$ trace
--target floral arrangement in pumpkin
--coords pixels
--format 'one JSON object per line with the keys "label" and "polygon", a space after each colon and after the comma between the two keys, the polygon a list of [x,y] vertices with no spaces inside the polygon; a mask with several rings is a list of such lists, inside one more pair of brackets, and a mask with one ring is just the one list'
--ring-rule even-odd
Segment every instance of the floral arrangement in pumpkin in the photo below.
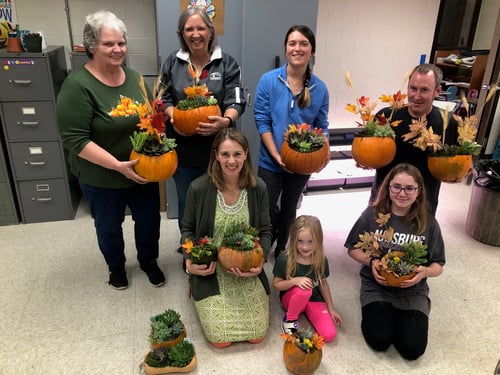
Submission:
{"label": "floral arrangement in pumpkin", "polygon": [[149,102],[143,78],[141,76],[140,85],[144,103],[139,103],[128,97],[120,96],[120,102],[108,113],[113,117],[118,117],[139,116],[139,122],[137,126],[141,131],[135,131],[130,138],[134,150],[139,153],[152,156],[156,156],[161,155],[172,150],[176,147],[176,140],[165,136],[165,124],[169,117],[164,113],[165,106],[161,99],[162,90],[157,90],[159,83],[159,79],[155,85],[154,92],[158,92],[154,100]]}
{"label": "floral arrangement in pumpkin", "polygon": [[234,250],[242,251],[246,251],[254,249],[260,247],[258,233],[260,232],[255,228],[242,222],[241,223],[233,222],[226,228],[221,245],[222,246],[230,248]]}
{"label": "floral arrangement in pumpkin", "polygon": [[[361,121],[356,122],[362,129],[358,134],[359,136],[368,137],[390,137],[395,138],[395,133],[392,127],[396,127],[401,121],[391,121],[394,111],[404,106],[407,95],[399,91],[392,95],[382,94],[379,98],[380,102],[387,103],[390,108],[391,106],[391,115],[387,119],[384,114],[376,115],[374,111],[378,103],[370,100],[367,96],[355,97],[355,104],[348,103],[345,109],[349,112],[360,116]],[[344,69],[344,80],[348,88],[353,90],[353,86],[351,76],[348,70]],[[407,78],[404,78],[403,85],[405,84]]]}
{"label": "floral arrangement in pumpkin", "polygon": [[284,133],[285,140],[292,149],[302,153],[308,153],[313,152],[320,149],[324,145],[327,140],[326,136],[323,134],[323,130],[315,127],[314,128],[309,124],[303,123],[301,124],[293,124],[289,125],[288,130]]}
{"label": "floral arrangement in pumpkin", "polygon": [[217,105],[218,102],[216,98],[212,96],[206,85],[207,84],[199,85],[199,80],[206,78],[207,72],[206,70],[202,70],[201,74],[199,76],[192,63],[188,61],[188,70],[189,74],[193,79],[193,85],[188,87],[184,88],[184,92],[187,98],[179,101],[175,108],[181,110],[185,110],[197,108],[206,106]]}
{"label": "floral arrangement in pumpkin", "polygon": [[[379,231],[373,232],[365,232],[359,235],[359,240],[353,247],[358,248],[371,257],[380,259],[382,269],[398,277],[409,275],[413,273],[416,266],[427,263],[427,246],[417,241],[411,241],[404,244],[398,249],[393,249],[392,241],[394,233],[393,227],[386,227],[391,215],[390,213],[387,214],[379,213],[376,221],[379,227],[384,228]],[[384,251],[387,247],[388,251]]]}
{"label": "floral arrangement in pumpkin", "polygon": [[217,251],[217,246],[213,242],[212,238],[205,236],[196,240],[193,242],[190,238],[186,238],[181,246],[185,249],[186,254],[196,263],[199,262],[203,263],[211,261],[216,259]]}
{"label": "floral arrangement in pumpkin", "polygon": [[321,350],[325,343],[323,337],[317,333],[310,330],[299,330],[292,333],[284,333],[280,335],[281,338],[296,345],[299,348],[306,353],[310,353],[319,350]]}
{"label": "floral arrangement in pumpkin", "polygon": [[412,120],[412,124],[409,127],[411,131],[403,136],[403,140],[411,143],[416,147],[424,151],[429,149],[432,156],[479,155],[481,150],[482,146],[475,141],[478,128],[478,120],[475,114],[470,116],[470,107],[463,91],[461,94],[461,100],[467,115],[463,118],[457,114],[453,114],[453,118],[458,122],[458,135],[457,144],[449,145],[444,142],[447,128],[449,124],[450,116],[448,108],[440,111],[443,122],[443,133],[442,137],[433,132],[432,126],[428,127],[428,123],[425,116],[421,118]]}

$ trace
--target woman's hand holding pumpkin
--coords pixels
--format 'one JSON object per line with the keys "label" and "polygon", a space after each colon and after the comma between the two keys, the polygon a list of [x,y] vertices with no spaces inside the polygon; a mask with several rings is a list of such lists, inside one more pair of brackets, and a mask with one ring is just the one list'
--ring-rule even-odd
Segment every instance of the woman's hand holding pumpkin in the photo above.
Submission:
{"label": "woman's hand holding pumpkin", "polygon": [[148,180],[140,176],[134,171],[133,166],[139,161],[137,160],[132,160],[128,161],[122,161],[118,162],[117,167],[114,169],[123,175],[128,179],[139,184],[145,184],[149,182]]}
{"label": "woman's hand holding pumpkin", "polygon": [[263,259],[258,267],[250,268],[251,269],[247,272],[243,272],[238,268],[231,268],[230,272],[240,277],[254,277],[259,275],[262,271],[264,263],[264,259]]}
{"label": "woman's hand holding pumpkin", "polygon": [[220,116],[208,116],[208,119],[213,122],[199,122],[197,130],[197,135],[207,136],[214,135],[220,130],[227,127],[228,119]]}

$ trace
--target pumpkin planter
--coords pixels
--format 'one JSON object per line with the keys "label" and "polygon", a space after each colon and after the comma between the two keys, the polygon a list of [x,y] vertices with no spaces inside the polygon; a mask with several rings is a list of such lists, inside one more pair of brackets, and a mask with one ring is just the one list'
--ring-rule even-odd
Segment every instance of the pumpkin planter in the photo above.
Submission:
{"label": "pumpkin planter", "polygon": [[285,164],[287,169],[295,173],[307,175],[311,174],[320,170],[330,158],[330,151],[329,144],[325,143],[320,149],[312,152],[300,152],[291,148],[286,141],[282,144],[281,153],[282,160]]}
{"label": "pumpkin planter", "polygon": [[262,261],[263,257],[263,250],[260,245],[251,250],[237,250],[222,246],[218,250],[218,260],[222,266],[228,270],[232,268],[239,268],[243,272],[248,272],[252,268],[258,267]]}
{"label": "pumpkin planter", "polygon": [[308,353],[305,352],[292,342],[288,341],[285,341],[283,351],[283,356],[286,368],[292,373],[298,375],[308,375],[313,374],[320,364],[322,359],[322,348]]}
{"label": "pumpkin planter", "polygon": [[[388,286],[396,287],[400,287],[401,282],[413,278],[416,272],[413,272],[409,274],[400,276],[395,274],[394,273],[387,270],[382,267],[379,271],[380,275],[384,277],[386,280],[388,284]],[[398,251],[393,251],[391,254],[392,258],[397,256],[399,257],[403,256],[404,252]],[[383,258],[387,258],[387,253],[386,255],[385,254]],[[414,270],[416,267],[415,265]]]}
{"label": "pumpkin planter", "polygon": [[177,168],[178,162],[176,151],[172,150],[163,154],[155,156],[152,156],[139,153],[132,149],[129,160],[133,160],[138,159],[138,162],[133,167],[135,172],[142,177],[147,179],[152,182],[158,182],[170,178],[175,172]]}
{"label": "pumpkin planter", "polygon": [[434,177],[445,182],[460,182],[469,172],[473,167],[472,155],[458,155],[454,156],[428,156],[428,166],[429,170]]}
{"label": "pumpkin planter", "polygon": [[180,131],[185,134],[190,135],[195,134],[199,122],[210,122],[207,116],[221,116],[221,108],[217,105],[211,105],[190,109],[182,110],[174,107],[173,116],[175,127]]}
{"label": "pumpkin planter", "polygon": [[360,166],[368,168],[380,168],[390,163],[394,158],[396,151],[396,143],[392,137],[368,137],[356,136],[353,141],[352,146],[352,154],[354,159]]}
{"label": "pumpkin planter", "polygon": [[[183,367],[175,367],[171,366],[159,367],[155,367],[149,366],[146,362],[146,358],[141,365],[144,371],[148,375],[158,375],[172,373],[185,373],[190,372],[194,370],[197,364],[196,356],[193,356],[191,362],[187,365]],[[147,359],[147,354],[146,357]]]}

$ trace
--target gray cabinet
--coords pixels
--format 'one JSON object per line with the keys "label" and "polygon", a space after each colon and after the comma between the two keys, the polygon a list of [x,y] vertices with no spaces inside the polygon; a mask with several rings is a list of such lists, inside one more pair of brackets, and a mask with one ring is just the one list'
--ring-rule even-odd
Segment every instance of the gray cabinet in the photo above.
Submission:
{"label": "gray cabinet", "polygon": [[55,113],[55,102],[58,91],[67,73],[64,49],[62,46],[50,46],[41,53],[18,53],[0,52],[0,62],[2,66],[0,72],[0,112],[8,157],[12,171],[13,184],[18,198],[21,220],[26,223],[73,219],[81,195],[75,178],[69,173],[64,150],[59,138]]}
{"label": "gray cabinet", "polygon": [[0,131],[0,225],[17,224],[19,221],[19,217],[11,179],[9,166],[5,157],[4,142],[4,137]]}

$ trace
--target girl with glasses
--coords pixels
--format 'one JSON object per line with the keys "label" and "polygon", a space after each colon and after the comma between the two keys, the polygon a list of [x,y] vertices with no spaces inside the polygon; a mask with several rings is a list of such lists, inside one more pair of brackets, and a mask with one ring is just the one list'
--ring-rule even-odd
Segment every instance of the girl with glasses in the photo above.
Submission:
{"label": "girl with glasses", "polygon": [[[362,264],[360,272],[361,281],[360,300],[362,308],[362,316],[361,329],[366,342],[374,351],[385,351],[392,343],[403,358],[414,361],[425,352],[428,336],[428,319],[430,311],[429,287],[426,278],[439,276],[442,272],[445,261],[444,244],[439,225],[434,216],[429,213],[426,194],[421,173],[414,165],[402,163],[392,168],[383,181],[379,190],[377,200],[364,211],[353,226],[344,245],[352,258]],[[388,249],[399,250],[403,244],[416,240],[427,246],[427,262],[417,267],[415,276],[401,283],[400,287],[388,286],[384,277],[380,273],[380,260],[371,257],[361,249],[355,247],[363,233],[380,233],[385,229],[380,226],[380,214],[389,218],[384,227],[395,229],[392,238],[388,241],[379,236],[377,240],[382,250],[382,256]]]}

